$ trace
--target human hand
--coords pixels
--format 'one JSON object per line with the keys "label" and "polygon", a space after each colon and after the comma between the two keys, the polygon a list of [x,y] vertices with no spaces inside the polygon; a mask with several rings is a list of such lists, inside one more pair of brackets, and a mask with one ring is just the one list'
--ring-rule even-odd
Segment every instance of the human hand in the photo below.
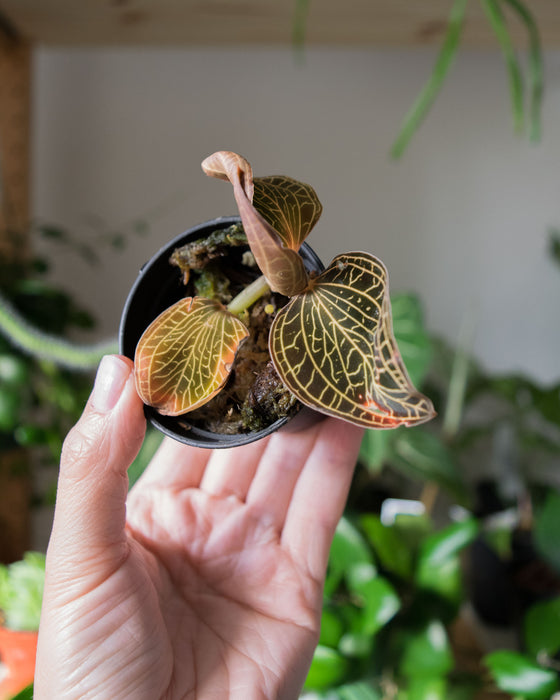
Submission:
{"label": "human hand", "polygon": [[112,355],[101,362],[93,393],[82,417],[68,437],[62,454],[55,519],[47,557],[47,572],[38,647],[35,700],[99,698],[146,700],[189,698],[201,700],[296,698],[305,680],[319,633],[323,586],[331,540],[345,504],[362,430],[330,417],[298,433],[281,432],[246,446],[211,452],[166,440],[127,498],[127,469],[141,444],[145,427],[142,405],[135,390],[130,361]]}

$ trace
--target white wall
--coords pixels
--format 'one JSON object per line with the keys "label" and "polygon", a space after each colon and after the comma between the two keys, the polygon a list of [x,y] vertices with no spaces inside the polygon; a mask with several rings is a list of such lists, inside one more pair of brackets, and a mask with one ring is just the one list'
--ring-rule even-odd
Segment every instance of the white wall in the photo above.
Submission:
{"label": "white wall", "polygon": [[401,162],[393,162],[387,153],[402,118],[432,67],[433,50],[308,50],[304,65],[298,65],[290,49],[102,50],[39,49],[35,57],[33,206],[36,217],[70,227],[81,236],[92,239],[91,215],[103,219],[109,228],[129,229],[133,220],[148,217],[153,231],[120,255],[104,251],[102,267],[94,269],[58,252],[57,276],[103,319],[100,335],[116,333],[120,311],[137,269],[164,241],[192,225],[217,215],[236,213],[230,187],[203,176],[198,163],[218,148],[239,151],[250,160],[257,175],[284,173],[313,184],[323,202],[325,214],[309,240],[326,263],[338,252],[361,248],[379,255],[388,265],[393,290],[413,290],[423,296],[430,328],[456,339],[465,313],[473,304],[477,314],[476,352],[491,370],[524,370],[545,381],[560,377],[560,273],[546,257],[547,227],[560,224],[560,53],[548,55],[544,140],[536,147],[512,134],[506,74],[499,52],[463,52],[441,96]]}

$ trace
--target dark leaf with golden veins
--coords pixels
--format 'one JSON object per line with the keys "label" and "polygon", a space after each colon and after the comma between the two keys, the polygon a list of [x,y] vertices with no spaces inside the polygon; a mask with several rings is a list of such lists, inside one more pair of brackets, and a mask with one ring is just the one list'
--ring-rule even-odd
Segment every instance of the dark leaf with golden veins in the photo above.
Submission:
{"label": "dark leaf with golden veins", "polygon": [[180,415],[207,403],[222,387],[228,378],[238,347],[248,333],[243,323],[215,301],[198,297],[187,297],[175,303],[156,318],[143,334],[137,346],[134,360],[136,388],[143,401],[165,415]]}
{"label": "dark leaf with golden veins", "polygon": [[[303,239],[320,214],[320,205],[312,188],[286,177],[264,178],[265,184],[253,180],[252,168],[246,159],[232,152],[219,151],[205,159],[202,164],[203,171],[209,176],[230,181],[248,242],[257,263],[272,290],[287,296],[300,293],[307,287],[308,278],[303,261],[297,251]],[[254,192],[257,196],[258,206],[253,204]],[[292,224],[297,227],[294,231],[288,230]],[[301,212],[294,211],[301,205]],[[281,230],[274,229],[277,224]],[[283,191],[281,182],[286,186]],[[265,208],[269,210],[263,216]]]}
{"label": "dark leaf with golden veins", "polygon": [[393,334],[386,268],[380,260],[366,253],[350,253],[337,256],[326,271],[313,281],[308,291],[294,298],[278,313],[270,332],[270,352],[277,371],[284,382],[301,402],[325,414],[332,415],[369,428],[391,428],[422,423],[432,418],[435,414],[431,401],[415,389],[402,362]]}
{"label": "dark leaf with golden veins", "polygon": [[272,227],[287,247],[297,251],[320,217],[322,212],[322,206],[314,190],[311,186],[286,176],[269,176],[254,179],[254,186],[253,205]]}

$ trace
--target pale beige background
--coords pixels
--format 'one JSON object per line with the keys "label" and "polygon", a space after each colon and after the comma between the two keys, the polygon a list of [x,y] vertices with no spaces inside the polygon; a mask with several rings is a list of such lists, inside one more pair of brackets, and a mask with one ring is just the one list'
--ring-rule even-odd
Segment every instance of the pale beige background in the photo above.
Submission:
{"label": "pale beige background", "polygon": [[475,352],[493,370],[523,370],[546,382],[560,376],[560,273],[546,256],[547,227],[560,224],[560,52],[547,54],[547,89],[543,142],[535,147],[512,133],[506,73],[499,52],[463,52],[440,98],[401,163],[391,161],[388,152],[402,118],[429,73],[435,54],[433,50],[308,49],[304,65],[299,65],[290,49],[105,50],[104,49],[38,49],[35,58],[33,152],[33,210],[36,217],[68,226],[85,239],[92,236],[91,217],[101,218],[109,228],[127,229],[135,219],[148,217],[153,231],[123,254],[103,253],[103,266],[95,270],[60,253],[55,274],[103,319],[99,335],[115,334],[124,299],[141,263],[168,238],[207,218],[236,212],[228,185],[205,178],[198,165],[206,155],[220,148],[241,151],[252,163],[257,175],[283,173],[313,183],[324,205],[324,215],[310,241],[326,263],[338,252],[361,248],[379,255],[389,267],[392,289],[417,291],[424,300],[429,327],[455,340],[468,308],[475,309],[477,324]]}

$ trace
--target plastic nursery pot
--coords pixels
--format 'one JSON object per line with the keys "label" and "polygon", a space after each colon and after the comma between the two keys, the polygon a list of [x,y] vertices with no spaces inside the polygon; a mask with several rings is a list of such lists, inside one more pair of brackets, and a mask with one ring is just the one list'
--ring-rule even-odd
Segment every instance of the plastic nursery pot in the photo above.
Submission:
{"label": "plastic nursery pot", "polygon": [[8,700],[32,683],[34,675],[38,633],[34,631],[21,631],[13,630],[0,626],[0,700]]}
{"label": "plastic nursery pot", "polygon": [[[182,283],[180,269],[169,264],[169,258],[176,248],[209,235],[213,232],[240,223],[240,217],[222,217],[200,224],[186,231],[169,242],[163,247],[143,266],[127,298],[121,319],[119,334],[120,353],[134,360],[136,347],[145,329],[163,311],[184,296],[185,289]],[[189,413],[178,416],[164,416],[151,406],[145,406],[145,415],[152,425],[166,435],[185,444],[213,449],[244,445],[262,438],[278,430],[296,417],[298,424],[303,417],[288,415],[277,420],[261,430],[231,435],[211,432],[189,422]],[[324,269],[321,261],[311,248],[304,243],[300,249],[300,253],[308,270],[320,272]]]}

